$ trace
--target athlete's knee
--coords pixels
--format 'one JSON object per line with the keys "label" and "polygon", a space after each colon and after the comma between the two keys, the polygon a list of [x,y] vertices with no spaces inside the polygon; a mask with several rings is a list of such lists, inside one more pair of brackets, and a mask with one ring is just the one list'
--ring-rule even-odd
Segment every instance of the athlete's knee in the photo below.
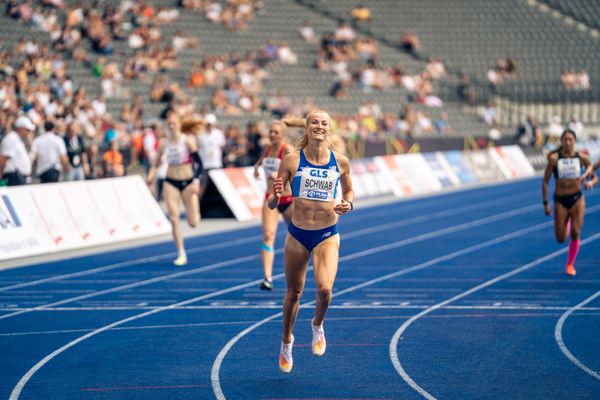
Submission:
{"label": "athlete's knee", "polygon": [[331,287],[327,286],[319,286],[317,289],[317,296],[322,300],[329,302],[332,296],[332,292]]}
{"label": "athlete's knee", "polygon": [[580,238],[581,231],[579,228],[573,227],[572,228],[570,234],[570,238],[573,240],[579,240]]}
{"label": "athlete's knee", "polygon": [[187,221],[189,226],[193,228],[197,227],[199,224],[200,220],[201,219],[197,217],[195,218],[190,218],[188,217]]}
{"label": "athlete's knee", "polygon": [[287,300],[291,303],[297,303],[299,302],[302,295],[302,290],[300,289],[293,289],[293,288],[287,290],[286,295]]}
{"label": "athlete's knee", "polygon": [[179,216],[177,215],[172,214],[170,215],[169,216],[169,220],[173,226],[179,225]]}
{"label": "athlete's knee", "polygon": [[270,230],[266,230],[263,234],[263,239],[264,243],[271,245],[271,247],[274,242],[275,238],[275,232]]}
{"label": "athlete's knee", "polygon": [[556,238],[557,242],[559,243],[563,243],[565,242],[567,238],[566,235],[561,235],[563,234],[558,235],[557,233]]}

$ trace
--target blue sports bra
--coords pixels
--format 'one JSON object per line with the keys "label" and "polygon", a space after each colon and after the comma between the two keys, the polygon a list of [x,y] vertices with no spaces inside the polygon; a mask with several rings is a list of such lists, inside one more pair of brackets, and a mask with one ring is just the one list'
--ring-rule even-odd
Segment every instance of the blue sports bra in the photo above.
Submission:
{"label": "blue sports bra", "polygon": [[339,169],[333,151],[330,150],[330,157],[329,162],[325,165],[316,165],[309,163],[304,154],[304,148],[300,152],[300,160],[297,171],[294,176],[291,183],[292,196],[304,199],[320,201],[333,201],[336,196],[337,185],[340,177]]}

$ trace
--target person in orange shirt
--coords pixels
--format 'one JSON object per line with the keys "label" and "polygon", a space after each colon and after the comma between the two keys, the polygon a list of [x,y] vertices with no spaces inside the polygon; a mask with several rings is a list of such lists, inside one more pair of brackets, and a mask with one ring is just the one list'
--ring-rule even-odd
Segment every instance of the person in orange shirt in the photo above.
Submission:
{"label": "person in orange shirt", "polygon": [[117,177],[125,175],[124,159],[122,154],[119,149],[118,140],[112,140],[110,144],[110,148],[103,153],[102,157],[103,177]]}

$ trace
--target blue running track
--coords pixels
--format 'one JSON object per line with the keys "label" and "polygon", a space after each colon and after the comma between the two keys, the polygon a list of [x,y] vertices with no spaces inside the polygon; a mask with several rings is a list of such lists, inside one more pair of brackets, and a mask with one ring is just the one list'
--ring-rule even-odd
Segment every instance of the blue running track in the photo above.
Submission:
{"label": "blue running track", "polygon": [[324,357],[312,357],[310,323],[315,292],[310,271],[295,331],[294,368],[290,375],[280,373],[277,363],[281,331],[281,305],[284,294],[281,250],[285,233],[281,224],[276,245],[275,288],[272,292],[259,291],[261,231],[259,227],[187,239],[190,264],[183,268],[173,267],[173,246],[170,242],[14,269],[0,272],[0,398],[13,400],[160,399],[367,400],[437,398],[444,399],[600,399],[600,193],[586,193],[587,211],[575,278],[564,275],[567,245],[555,242],[551,218],[543,215],[539,178],[361,209],[341,218],[342,249],[333,302],[324,324],[329,347]]}

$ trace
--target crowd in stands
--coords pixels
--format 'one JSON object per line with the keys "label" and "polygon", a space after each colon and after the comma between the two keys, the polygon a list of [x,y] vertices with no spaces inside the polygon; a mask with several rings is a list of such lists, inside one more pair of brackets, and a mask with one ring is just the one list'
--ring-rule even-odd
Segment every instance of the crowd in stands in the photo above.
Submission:
{"label": "crowd in stands", "polygon": [[[266,143],[266,122],[251,122],[244,126],[233,124],[221,126],[216,115],[236,116],[247,115],[256,120],[304,114],[317,106],[311,98],[296,99],[281,91],[263,92],[263,84],[273,66],[298,63],[298,56],[286,42],[267,38],[262,46],[242,54],[235,51],[218,54],[200,54],[201,43],[198,38],[181,29],[166,43],[160,27],[177,22],[183,9],[198,11],[208,20],[231,30],[244,30],[264,5],[258,0],[179,0],[174,7],[156,7],[146,0],[126,0],[115,6],[105,4],[56,0],[7,0],[4,7],[6,16],[49,34],[49,41],[25,36],[9,46],[0,37],[0,136],[11,136],[3,147],[12,146],[20,136],[29,154],[40,163],[40,148],[32,148],[37,135],[60,138],[62,147],[52,138],[59,159],[52,167],[64,171],[67,180],[119,176],[150,167],[163,134],[163,121],[169,113],[199,118],[207,122],[198,137],[200,146],[218,144],[220,157],[213,164],[217,166],[247,166],[255,163]],[[397,114],[385,114],[376,101],[365,101],[353,115],[334,115],[335,132],[347,140],[384,140],[386,136],[448,135],[454,132],[446,112],[428,112],[445,106],[435,92],[434,83],[447,75],[443,61],[432,57],[417,71],[409,71],[399,64],[391,66],[381,64],[378,42],[374,36],[356,34],[356,24],[372,22],[369,8],[359,4],[350,13],[351,22],[340,22],[334,31],[317,34],[307,20],[299,29],[301,37],[316,48],[315,69],[334,76],[330,94],[337,98],[348,97],[348,86],[355,85],[366,94],[400,85],[409,95],[406,103],[400,104]],[[178,53],[185,49],[199,50],[187,84],[183,86],[170,78],[169,71],[179,68]],[[489,84],[496,86],[518,74],[517,60],[506,58],[499,60],[488,73]],[[84,88],[71,78],[69,67],[74,64],[82,65],[99,81],[100,96],[89,96]],[[587,73],[567,70],[561,76],[564,87],[571,90],[588,90],[590,85]],[[480,107],[480,115],[490,128],[489,137],[502,137],[494,104]],[[421,44],[416,34],[409,31],[400,38],[399,47],[410,54],[419,51]],[[474,105],[475,94],[467,75],[462,75],[457,91],[459,98]],[[194,104],[189,91],[209,87],[213,92],[209,104]],[[148,96],[132,95],[122,82],[138,80],[149,86]],[[106,100],[112,98],[128,99],[117,116],[107,112]],[[146,102],[165,104],[160,115],[146,115]],[[536,132],[537,124],[530,119],[521,130]],[[578,121],[570,121],[576,129],[583,129]],[[117,54],[119,48],[127,48],[126,54]]]}

